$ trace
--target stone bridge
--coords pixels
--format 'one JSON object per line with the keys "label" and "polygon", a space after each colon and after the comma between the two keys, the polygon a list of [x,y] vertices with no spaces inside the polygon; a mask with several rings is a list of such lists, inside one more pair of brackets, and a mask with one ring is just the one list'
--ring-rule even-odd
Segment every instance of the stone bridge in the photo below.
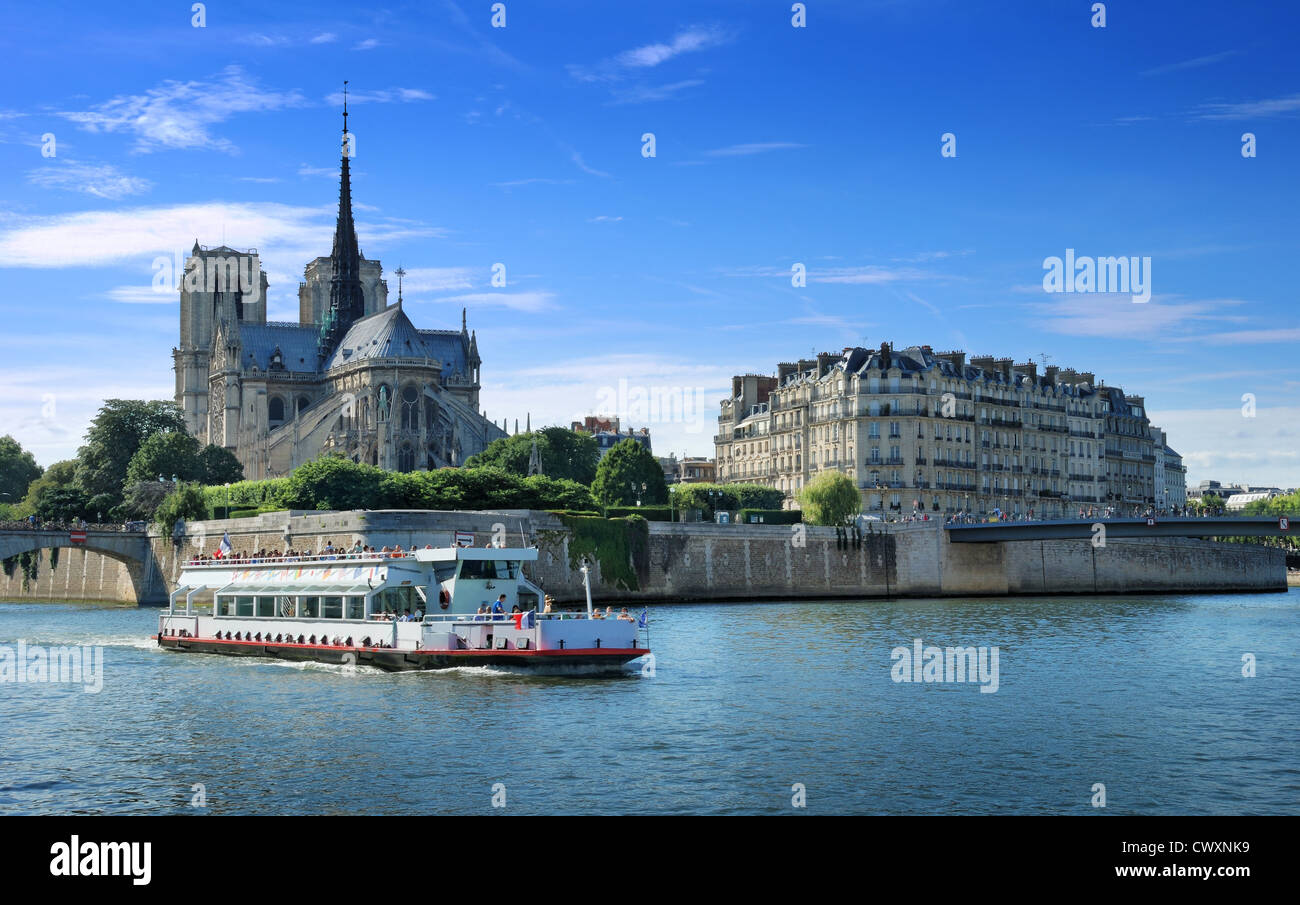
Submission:
{"label": "stone bridge", "polygon": [[0,561],[23,553],[58,548],[72,548],[100,554],[123,564],[129,577],[134,601],[142,605],[166,605],[168,598],[168,584],[157,562],[148,535],[142,531],[136,532],[89,529],[85,531],[85,543],[74,543],[69,529],[0,529]]}

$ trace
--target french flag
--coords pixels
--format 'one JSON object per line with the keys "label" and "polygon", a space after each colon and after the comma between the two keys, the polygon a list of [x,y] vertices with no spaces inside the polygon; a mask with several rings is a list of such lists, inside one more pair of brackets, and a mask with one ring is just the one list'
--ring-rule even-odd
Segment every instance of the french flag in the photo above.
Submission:
{"label": "french flag", "polygon": [[214,555],[218,559],[222,559],[228,556],[232,551],[232,547],[228,533],[226,531]]}

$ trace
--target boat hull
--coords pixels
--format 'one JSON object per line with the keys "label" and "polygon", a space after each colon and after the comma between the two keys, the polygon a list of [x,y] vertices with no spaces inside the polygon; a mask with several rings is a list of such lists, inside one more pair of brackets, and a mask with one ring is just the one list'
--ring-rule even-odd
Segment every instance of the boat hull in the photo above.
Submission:
{"label": "boat hull", "polygon": [[389,671],[435,670],[472,666],[502,667],[540,673],[577,671],[586,672],[625,672],[624,664],[651,653],[645,649],[603,649],[597,648],[562,650],[479,650],[433,651],[289,644],[187,637],[154,636],[161,647],[168,651],[210,654],[351,666],[362,665]]}

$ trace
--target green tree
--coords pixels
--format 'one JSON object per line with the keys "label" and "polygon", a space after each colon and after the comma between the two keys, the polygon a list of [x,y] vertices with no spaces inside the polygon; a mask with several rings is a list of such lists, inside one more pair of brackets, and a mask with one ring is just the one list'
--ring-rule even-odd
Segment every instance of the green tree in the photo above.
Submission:
{"label": "green tree", "polygon": [[595,478],[599,453],[595,439],[592,435],[554,426],[529,433],[519,434],[495,440],[480,453],[466,460],[466,468],[496,468],[521,476],[527,476],[532,447],[536,443],[543,473],[549,477],[571,480],[589,485]]}
{"label": "green tree", "polygon": [[806,520],[814,524],[836,526],[847,524],[861,509],[861,497],[853,481],[841,472],[827,472],[819,475],[805,486],[797,495]]}
{"label": "green tree", "polygon": [[23,517],[32,514],[36,514],[42,509],[44,498],[55,490],[77,487],[76,476],[77,460],[65,460],[55,463],[45,470],[40,477],[30,483],[26,495],[18,509],[18,514]]}
{"label": "green tree", "polygon": [[36,463],[32,454],[24,449],[11,435],[0,436],[0,504],[14,506],[20,503],[26,495],[30,484],[42,475],[42,469]]}
{"label": "green tree", "polygon": [[93,518],[93,513],[89,513],[89,497],[81,487],[75,484],[52,488],[41,496],[39,503],[33,513],[43,521],[69,522],[75,519]]}
{"label": "green tree", "polygon": [[326,455],[298,467],[290,476],[281,501],[288,509],[338,510],[386,508],[388,504],[384,493],[394,486],[385,482],[386,472],[378,467],[357,463],[346,458]]}
{"label": "green tree", "polygon": [[160,432],[186,432],[182,410],[174,402],[109,399],[104,404],[88,429],[84,444],[78,452],[77,481],[91,496],[107,493],[120,501],[126,481],[129,463],[146,439]]}
{"label": "green tree", "polygon": [[199,479],[204,485],[221,485],[243,481],[244,477],[243,467],[236,456],[228,449],[209,443],[198,453]]}
{"label": "green tree", "polygon": [[600,460],[591,489],[593,497],[604,506],[635,505],[639,499],[643,505],[667,504],[668,496],[662,466],[651,452],[635,440],[629,438],[616,445]]}
{"label": "green tree", "polygon": [[163,500],[154,513],[154,520],[160,529],[170,533],[178,519],[186,521],[195,520],[203,520],[206,516],[206,507],[201,487],[195,483],[180,485]]}
{"label": "green tree", "polygon": [[128,463],[125,485],[130,486],[144,482],[157,481],[160,475],[165,481],[174,476],[181,481],[193,481],[202,478],[199,459],[200,449],[198,441],[183,431],[167,431],[154,434],[145,440]]}

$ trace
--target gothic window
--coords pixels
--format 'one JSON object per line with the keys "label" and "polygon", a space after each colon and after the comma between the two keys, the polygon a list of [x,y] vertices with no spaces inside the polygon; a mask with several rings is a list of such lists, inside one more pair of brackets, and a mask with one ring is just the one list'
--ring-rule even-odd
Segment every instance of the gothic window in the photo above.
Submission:
{"label": "gothic window", "polygon": [[277,425],[283,423],[285,419],[285,407],[284,400],[280,397],[271,397],[268,403],[268,420],[271,425]]}
{"label": "gothic window", "polygon": [[303,412],[310,404],[309,398],[305,396],[301,396],[297,398],[296,409],[299,414]]}
{"label": "gothic window", "polygon": [[398,470],[401,472],[409,472],[414,470],[414,451],[409,443],[403,445],[399,452],[398,461]]}
{"label": "gothic window", "polygon": [[418,426],[418,405],[419,393],[415,386],[409,385],[402,390],[401,420],[401,429],[406,430],[416,430]]}

